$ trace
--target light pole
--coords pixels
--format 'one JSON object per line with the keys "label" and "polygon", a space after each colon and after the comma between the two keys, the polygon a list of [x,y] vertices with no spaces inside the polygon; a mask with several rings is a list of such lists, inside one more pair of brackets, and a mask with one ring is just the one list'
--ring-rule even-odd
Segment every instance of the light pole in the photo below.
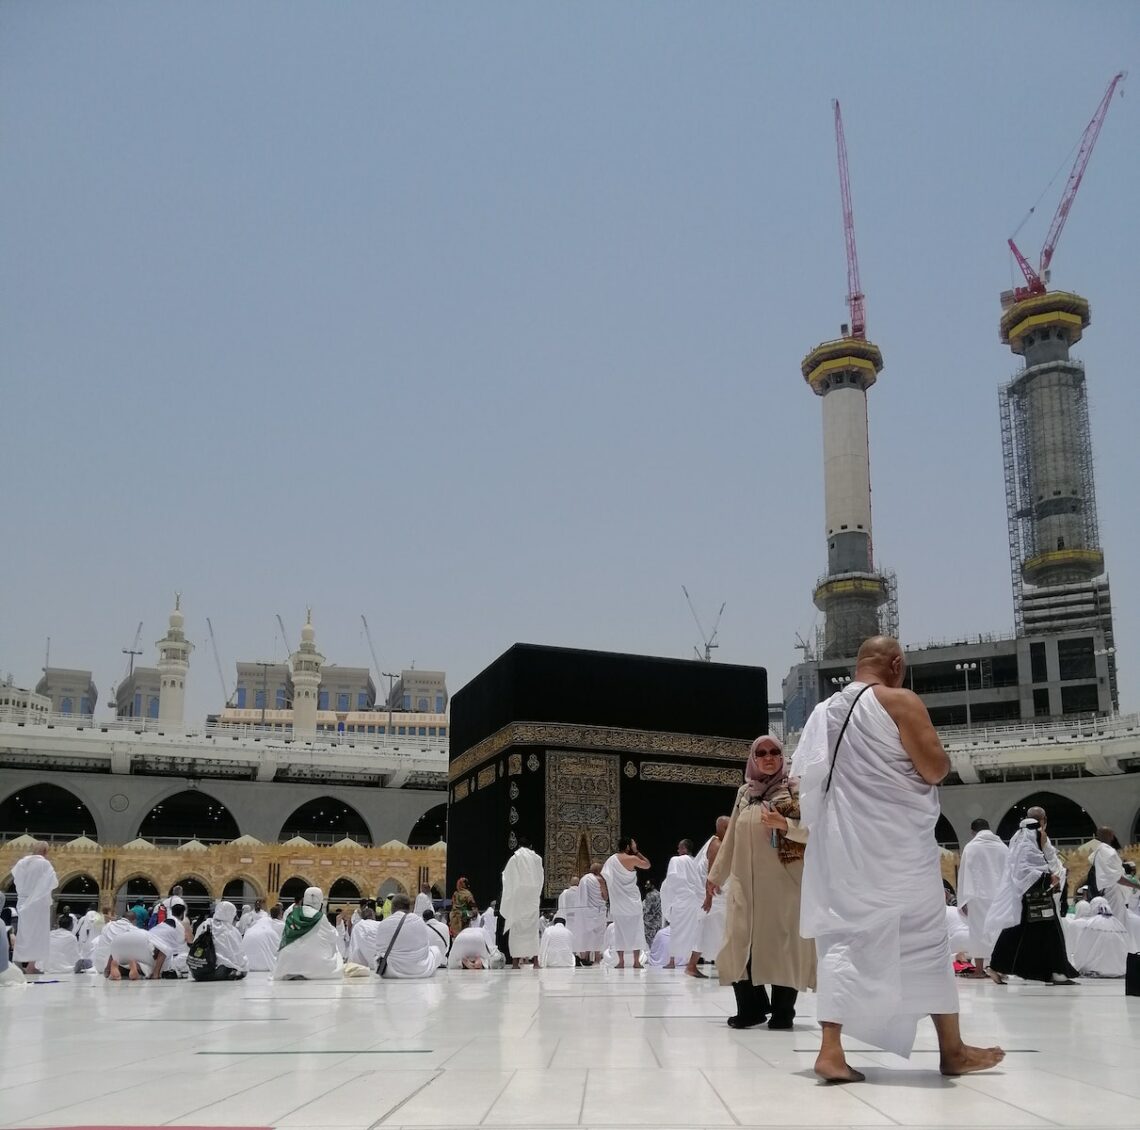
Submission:
{"label": "light pole", "polygon": [[972,729],[972,725],[969,692],[969,673],[977,669],[977,662],[971,662],[969,663],[959,663],[955,665],[955,670],[963,673],[965,688],[966,724],[968,732]]}
{"label": "light pole", "polygon": [[256,661],[255,665],[260,668],[262,677],[261,710],[260,729],[265,730],[265,722],[267,691],[267,672],[270,667],[276,666],[276,662],[262,661]]}
{"label": "light pole", "polygon": [[399,676],[391,673],[381,673],[383,677],[389,679],[388,710],[388,736],[392,737],[392,694],[394,683]]}

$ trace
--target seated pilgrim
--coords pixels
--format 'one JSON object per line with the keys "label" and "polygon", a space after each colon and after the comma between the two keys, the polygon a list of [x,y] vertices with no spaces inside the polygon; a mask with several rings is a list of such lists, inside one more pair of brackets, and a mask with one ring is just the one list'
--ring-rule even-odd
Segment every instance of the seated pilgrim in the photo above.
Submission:
{"label": "seated pilgrim", "polygon": [[656,932],[651,945],[647,962],[648,966],[655,968],[675,967],[675,963],[671,955],[671,945],[672,925],[667,923]]}
{"label": "seated pilgrim", "polygon": [[195,934],[195,939],[208,929],[213,937],[216,963],[212,977],[203,977],[195,972],[195,980],[230,980],[243,978],[248,970],[240,933],[236,925],[237,909],[233,903],[223,900],[216,904],[212,916],[201,923]]}
{"label": "seated pilgrim", "polygon": [[352,929],[349,939],[346,961],[366,967],[371,971],[375,972],[379,954],[377,950],[377,933],[380,924],[376,919],[375,911],[371,906],[365,905],[358,912],[359,916]]}
{"label": "seated pilgrim", "polygon": [[80,966],[84,969],[92,968],[94,946],[99,935],[107,921],[113,918],[112,912],[108,909],[105,914],[93,909],[86,912],[80,920],[77,932],[77,940]]}
{"label": "seated pilgrim", "polygon": [[947,905],[945,910],[947,929],[952,959],[956,959],[958,954],[965,954],[968,961],[971,953],[971,945],[968,919],[957,905]]}
{"label": "seated pilgrim", "polygon": [[444,923],[436,919],[434,910],[430,908],[422,912],[422,917],[429,931],[429,943],[437,952],[437,967],[446,967],[451,940],[450,932]]}
{"label": "seated pilgrim", "polygon": [[161,951],[163,960],[158,969],[159,976],[185,976],[188,972],[186,959],[192,939],[189,925],[186,920],[186,904],[180,901],[173,904],[168,911],[168,917],[147,931],[156,951]]}
{"label": "seated pilgrim", "polygon": [[250,972],[272,972],[275,968],[280,941],[284,927],[281,905],[274,905],[265,917],[255,918],[243,937],[242,944],[247,963],[247,967]]}
{"label": "seated pilgrim", "polygon": [[554,923],[543,932],[540,940],[539,957],[540,965],[544,968],[574,968],[576,964],[574,949],[574,937],[563,916],[555,916]]}
{"label": "seated pilgrim", "polygon": [[340,979],[343,975],[343,959],[339,951],[337,931],[322,911],[324,897],[320,887],[308,887],[305,892],[300,905],[293,906],[288,912],[273,975],[274,980],[305,980]]}
{"label": "seated pilgrim", "polygon": [[412,913],[412,899],[403,893],[392,896],[392,913],[378,925],[376,935],[377,961],[370,967],[376,972],[378,960],[387,956],[386,978],[405,979],[432,977],[438,965],[437,951],[431,944],[431,935],[423,918]]}
{"label": "seated pilgrim", "polygon": [[483,970],[490,968],[491,951],[488,946],[484,930],[478,925],[474,923],[461,931],[452,941],[447,960],[447,968],[452,969]]}
{"label": "seated pilgrim", "polygon": [[608,967],[614,967],[617,963],[617,955],[615,951],[615,944],[616,930],[613,921],[608,921],[604,934],[602,964]]}
{"label": "seated pilgrim", "polygon": [[1098,897],[1089,902],[1078,903],[1075,921],[1067,923],[1066,938],[1071,964],[1083,975],[1117,978],[1125,976],[1130,937],[1125,925],[1114,918],[1106,898]]}
{"label": "seated pilgrim", "polygon": [[51,931],[49,937],[49,951],[46,972],[52,974],[76,972],[80,957],[79,944],[70,927],[73,915],[61,915],[57,921],[56,928]]}

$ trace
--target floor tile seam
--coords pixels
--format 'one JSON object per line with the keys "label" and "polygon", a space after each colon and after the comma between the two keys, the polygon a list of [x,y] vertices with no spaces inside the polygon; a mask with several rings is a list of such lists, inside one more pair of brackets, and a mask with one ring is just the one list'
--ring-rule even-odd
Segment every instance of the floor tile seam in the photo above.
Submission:
{"label": "floor tile seam", "polygon": [[290,1071],[283,1071],[275,1075],[257,1080],[248,1086],[215,1098],[211,1101],[183,1112],[172,1119],[160,1124],[162,1125],[170,1125],[200,1111],[221,1103],[226,1103],[240,1095],[268,1083],[272,1083],[290,1074]]}
{"label": "floor tile seam", "polygon": [[459,1047],[438,1064],[436,1065],[436,1069],[441,1071],[445,1069],[448,1063],[459,1054],[464,1051],[480,1037],[474,1036],[466,1041]]}
{"label": "floor tile seam", "polygon": [[586,1099],[588,1092],[589,1084],[590,1068],[586,1067],[584,1075],[582,1093],[580,1103],[577,1123],[581,1126]]}
{"label": "floor tile seam", "polygon": [[665,1069],[655,1049],[647,1036],[642,1036],[642,1041],[649,1049],[654,1061],[659,1069]]}
{"label": "floor tile seam", "polygon": [[511,1071],[506,1081],[496,1094],[480,1120],[478,1125],[483,1126],[492,1111],[499,1100],[518,1074],[518,1068]]}
{"label": "floor tile seam", "polygon": [[[371,1074],[367,1071],[362,1071],[343,1081],[331,1084],[327,1089],[300,1104],[288,1112],[275,1116],[272,1121],[276,1123],[283,1121],[312,1103],[327,1096],[331,1092],[342,1086],[347,1086]],[[292,1074],[290,1071],[284,1074]]]}
{"label": "floor tile seam", "polygon": [[[97,1101],[136,1087],[152,1083],[158,1083],[169,1079],[174,1076],[168,1073],[157,1076],[152,1080],[142,1083],[135,1081],[115,1089],[92,1096],[85,1096],[81,1102]],[[48,1108],[31,1117],[41,1117],[78,1104],[73,1100]],[[9,1124],[19,1126],[19,1120],[15,1123]]]}
{"label": "floor tile seam", "polygon": [[1004,1104],[1050,1126],[1059,1127],[1064,1127],[1065,1124],[1029,1109],[1009,1100],[988,1093],[972,1085],[972,1080],[967,1076],[953,1077],[953,1084],[963,1086],[973,1093],[986,1099]]}
{"label": "floor tile seam", "polygon": [[401,1109],[410,1101],[417,1096],[442,1077],[445,1073],[442,1068],[435,1068],[432,1076],[381,1115],[378,1119],[368,1125],[365,1130],[377,1130],[385,1120]]}
{"label": "floor tile seam", "polygon": [[554,1059],[562,1042],[563,1037],[558,1037],[553,1050],[549,1059],[546,1063],[545,1070],[551,1070]]}
{"label": "floor tile seam", "polygon": [[700,1074],[720,1102],[735,1125],[740,1126],[744,1125],[729,1105],[707,1074],[705,1068],[697,1068]]}
{"label": "floor tile seam", "polygon": [[842,1093],[849,1095],[854,1098],[876,1114],[887,1119],[892,1124],[898,1126],[905,1126],[906,1124],[896,1119],[885,1111],[875,1106],[871,1100],[860,1095],[857,1087],[848,1087],[842,1089]]}

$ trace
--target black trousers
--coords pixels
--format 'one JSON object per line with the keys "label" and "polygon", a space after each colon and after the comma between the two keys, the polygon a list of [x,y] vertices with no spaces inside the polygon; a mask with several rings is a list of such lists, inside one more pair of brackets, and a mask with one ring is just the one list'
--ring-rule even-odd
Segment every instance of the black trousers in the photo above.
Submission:
{"label": "black trousers", "polygon": [[772,985],[771,999],[765,986],[752,984],[750,962],[746,972],[746,979],[733,983],[738,1018],[746,1023],[757,1023],[769,1017],[776,1026],[790,1025],[795,1015],[795,1006],[798,996],[798,990],[784,986]]}

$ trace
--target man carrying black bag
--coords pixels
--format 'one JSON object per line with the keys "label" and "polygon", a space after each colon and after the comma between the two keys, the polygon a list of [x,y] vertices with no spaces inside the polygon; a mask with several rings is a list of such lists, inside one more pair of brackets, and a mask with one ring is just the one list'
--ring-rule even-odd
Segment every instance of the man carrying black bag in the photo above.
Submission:
{"label": "man carrying black bag", "polygon": [[438,964],[436,952],[431,945],[431,936],[423,919],[411,913],[412,901],[406,894],[398,894],[392,898],[392,913],[379,924],[376,931],[375,945],[379,956],[377,972],[384,979],[423,978],[432,976]]}

